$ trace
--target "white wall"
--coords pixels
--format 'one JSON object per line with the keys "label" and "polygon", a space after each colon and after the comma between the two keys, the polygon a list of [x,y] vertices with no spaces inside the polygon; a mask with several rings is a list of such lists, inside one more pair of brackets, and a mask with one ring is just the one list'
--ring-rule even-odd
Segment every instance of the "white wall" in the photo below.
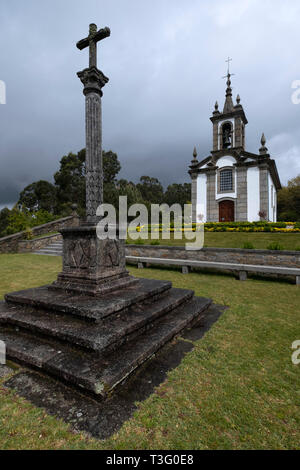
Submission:
{"label": "white wall", "polygon": [[200,214],[204,215],[204,219],[202,221],[205,222],[207,221],[207,178],[206,174],[202,174],[200,173],[197,178],[197,221],[198,223],[202,222],[198,219],[198,215],[201,215]]}
{"label": "white wall", "polygon": [[248,220],[250,222],[258,221],[260,218],[258,214],[260,210],[260,187],[259,168],[255,167],[249,167],[247,171],[247,191],[248,195],[247,198]]}
{"label": "white wall", "polygon": [[277,201],[276,194],[276,189],[272,179],[270,173],[268,174],[269,190],[269,221],[272,222],[276,222],[277,218],[277,206],[276,199]]}

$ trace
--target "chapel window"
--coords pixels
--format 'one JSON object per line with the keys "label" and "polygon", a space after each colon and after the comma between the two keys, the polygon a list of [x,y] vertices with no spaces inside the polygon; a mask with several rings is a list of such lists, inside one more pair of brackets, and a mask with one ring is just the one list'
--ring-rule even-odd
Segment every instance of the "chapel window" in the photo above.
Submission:
{"label": "chapel window", "polygon": [[220,172],[220,191],[232,191],[233,189],[233,177],[232,170],[230,169],[225,169]]}

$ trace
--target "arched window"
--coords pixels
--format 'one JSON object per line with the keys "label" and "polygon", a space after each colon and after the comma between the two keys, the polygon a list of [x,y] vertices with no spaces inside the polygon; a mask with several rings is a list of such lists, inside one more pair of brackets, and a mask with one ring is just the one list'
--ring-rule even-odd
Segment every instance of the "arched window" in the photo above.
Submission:
{"label": "arched window", "polygon": [[231,169],[225,169],[220,172],[220,191],[232,191],[233,189],[233,174]]}
{"label": "arched window", "polygon": [[232,146],[232,127],[231,123],[227,122],[222,127],[222,148],[224,149],[231,148]]}

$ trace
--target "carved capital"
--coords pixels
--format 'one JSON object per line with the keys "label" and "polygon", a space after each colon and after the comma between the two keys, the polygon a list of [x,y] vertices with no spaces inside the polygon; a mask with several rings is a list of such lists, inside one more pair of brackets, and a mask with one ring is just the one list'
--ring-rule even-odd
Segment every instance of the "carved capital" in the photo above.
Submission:
{"label": "carved capital", "polygon": [[77,73],[77,74],[84,86],[83,92],[86,96],[88,93],[95,92],[102,96],[102,89],[109,80],[98,68],[93,66],[94,67],[87,68],[82,71]]}

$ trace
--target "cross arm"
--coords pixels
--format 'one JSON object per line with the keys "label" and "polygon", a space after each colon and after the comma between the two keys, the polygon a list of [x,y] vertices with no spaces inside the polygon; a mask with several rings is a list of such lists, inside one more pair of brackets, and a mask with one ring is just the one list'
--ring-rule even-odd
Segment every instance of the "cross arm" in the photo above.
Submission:
{"label": "cross arm", "polygon": [[89,46],[90,42],[90,40],[94,40],[92,41],[97,42],[110,36],[111,32],[109,28],[108,27],[104,27],[106,28],[101,29],[97,32],[81,40],[76,44],[77,48],[81,50]]}
{"label": "cross arm", "polygon": [[110,28],[106,27],[104,28],[99,30],[94,36],[94,40],[97,42],[105,38],[110,36],[111,33]]}
{"label": "cross arm", "polygon": [[89,38],[85,38],[85,39],[80,40],[76,45],[78,49],[82,50],[83,49],[89,46]]}

